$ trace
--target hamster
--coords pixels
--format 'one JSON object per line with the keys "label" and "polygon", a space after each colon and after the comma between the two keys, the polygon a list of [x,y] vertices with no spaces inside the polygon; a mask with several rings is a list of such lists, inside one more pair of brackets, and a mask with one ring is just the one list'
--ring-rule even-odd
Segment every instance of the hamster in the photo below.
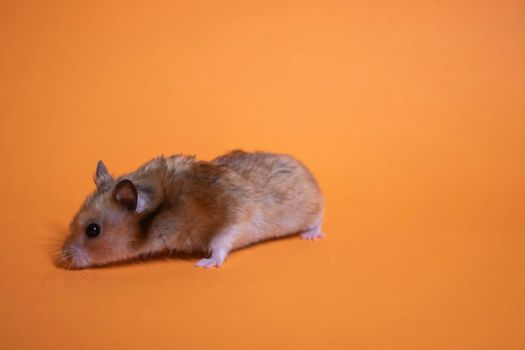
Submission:
{"label": "hamster", "polygon": [[312,240],[325,237],[321,229],[323,215],[323,197],[319,186],[311,172],[299,161],[288,155],[257,152],[252,153],[236,150],[210,161],[199,161],[192,156],[176,155],[168,157],[161,156],[146,163],[135,171],[116,178],[112,177],[102,161],[98,162],[94,179],[96,190],[88,196],[71,223],[70,232],[65,240],[57,263],[64,268],[78,269],[109,264],[134,258],[174,252],[206,255],[195,265],[202,268],[220,267],[231,251],[264,240],[299,233],[303,239]]}

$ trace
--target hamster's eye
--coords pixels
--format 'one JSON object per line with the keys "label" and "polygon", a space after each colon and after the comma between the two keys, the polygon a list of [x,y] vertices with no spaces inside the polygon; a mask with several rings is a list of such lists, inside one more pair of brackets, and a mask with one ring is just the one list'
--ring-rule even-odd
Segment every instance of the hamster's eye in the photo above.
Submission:
{"label": "hamster's eye", "polygon": [[86,228],[86,234],[89,238],[93,238],[97,236],[101,233],[101,228],[98,224],[94,223],[90,223]]}

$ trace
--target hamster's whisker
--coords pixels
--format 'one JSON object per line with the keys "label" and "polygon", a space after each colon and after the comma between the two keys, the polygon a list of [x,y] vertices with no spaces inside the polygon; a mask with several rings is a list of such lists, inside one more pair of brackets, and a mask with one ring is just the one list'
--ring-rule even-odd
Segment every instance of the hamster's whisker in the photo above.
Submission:
{"label": "hamster's whisker", "polygon": [[82,270],[80,274],[83,279],[92,285],[95,285],[94,281],[90,278],[89,279],[89,275],[92,273],[88,270],[84,270],[86,269]]}

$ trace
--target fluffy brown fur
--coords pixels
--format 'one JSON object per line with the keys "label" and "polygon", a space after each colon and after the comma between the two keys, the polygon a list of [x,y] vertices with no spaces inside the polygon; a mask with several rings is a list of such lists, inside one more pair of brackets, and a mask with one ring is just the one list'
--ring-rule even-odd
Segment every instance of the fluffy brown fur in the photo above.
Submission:
{"label": "fluffy brown fur", "polygon": [[[262,240],[301,232],[303,239],[313,239],[323,237],[321,226],[323,211],[323,201],[321,191],[313,176],[304,165],[290,156],[258,152],[252,153],[233,151],[210,162],[198,161],[193,157],[179,155],[155,158],[131,173],[115,178],[110,175],[103,163],[99,162],[94,180],[98,188],[86,200],[71,222],[70,234],[65,240],[59,261],[63,267],[79,268],[102,265],[146,255],[174,251],[178,252],[212,254],[209,258],[200,260],[196,265],[203,267],[220,266],[230,251]],[[91,224],[98,224],[101,232],[95,237],[87,237],[86,228]]]}

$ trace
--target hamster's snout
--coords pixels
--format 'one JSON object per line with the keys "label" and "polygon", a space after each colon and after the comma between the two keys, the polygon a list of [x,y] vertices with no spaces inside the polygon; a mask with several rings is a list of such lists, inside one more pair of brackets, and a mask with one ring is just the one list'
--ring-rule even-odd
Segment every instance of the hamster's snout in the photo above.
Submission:
{"label": "hamster's snout", "polygon": [[81,248],[73,244],[66,244],[63,248],[60,255],[58,260],[58,264],[62,267],[68,269],[79,269],[84,268],[90,265],[90,259],[87,253]]}

